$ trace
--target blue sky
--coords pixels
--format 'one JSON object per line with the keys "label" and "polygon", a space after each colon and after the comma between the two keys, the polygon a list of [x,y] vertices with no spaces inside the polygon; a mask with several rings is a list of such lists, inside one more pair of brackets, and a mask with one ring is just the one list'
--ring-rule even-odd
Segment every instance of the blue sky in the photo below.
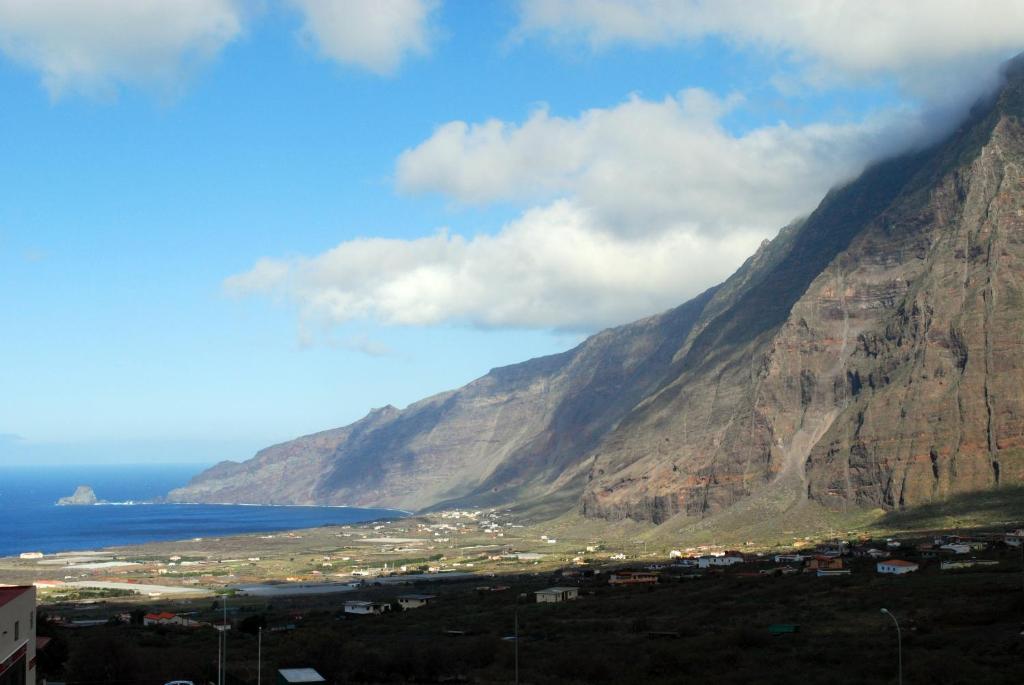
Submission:
{"label": "blue sky", "polygon": [[[351,422],[378,405],[406,403],[469,381],[493,367],[568,348],[592,332],[676,305],[730,273],[755,246],[873,158],[927,141],[1024,41],[1013,21],[981,23],[963,2],[942,7],[927,36],[913,37],[924,3],[879,19],[852,3],[813,13],[781,1],[773,10],[793,23],[773,27],[726,2],[714,10],[684,2],[337,2],[318,9],[312,1],[140,0],[136,13],[117,1],[0,0],[0,379],[0,462],[196,461],[246,458],[266,444]],[[849,25],[861,26],[859,43],[847,37]],[[901,41],[887,36],[893,25],[906,29]]]}

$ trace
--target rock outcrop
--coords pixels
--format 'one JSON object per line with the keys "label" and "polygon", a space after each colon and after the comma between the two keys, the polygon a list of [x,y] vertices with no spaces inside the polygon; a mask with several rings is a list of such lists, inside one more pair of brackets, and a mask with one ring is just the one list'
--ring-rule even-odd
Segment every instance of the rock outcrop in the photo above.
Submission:
{"label": "rock outcrop", "polygon": [[374,505],[409,509],[537,501],[580,510],[588,517],[662,522],[672,517],[701,517],[721,512],[760,492],[775,489],[799,502],[810,499],[834,509],[867,506],[895,509],[1024,480],[1024,59],[1008,64],[1006,85],[945,140],[934,146],[873,165],[854,181],[829,193],[812,215],[783,229],[723,284],[662,315],[599,333],[571,351],[492,371],[464,388],[423,400],[401,411],[388,406],[351,425],[266,449],[244,464],[222,463],[171,495],[172,500]]}
{"label": "rock outcrop", "polygon": [[57,506],[85,506],[94,505],[100,502],[92,488],[85,485],[77,487],[72,496],[60,498],[57,502]]}

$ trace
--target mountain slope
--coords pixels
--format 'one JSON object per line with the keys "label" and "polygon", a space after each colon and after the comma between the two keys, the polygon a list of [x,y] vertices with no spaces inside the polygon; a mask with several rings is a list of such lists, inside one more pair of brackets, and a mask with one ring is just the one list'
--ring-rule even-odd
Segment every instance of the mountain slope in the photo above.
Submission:
{"label": "mountain slope", "polygon": [[351,425],[268,448],[243,464],[223,463],[169,496],[174,500],[352,504],[407,508],[545,501],[579,509],[587,517],[652,521],[716,515],[764,491],[779,495],[793,506],[812,500],[833,509],[864,506],[903,507],[1024,480],[1024,299],[1020,290],[1024,266],[1024,132],[1024,59],[1008,65],[1006,86],[946,140],[932,148],[876,164],[854,181],[829,193],[811,216],[782,230],[724,283],[669,312],[595,335],[571,351],[492,371],[463,388],[423,400],[401,411],[388,406]]}
{"label": "mountain slope", "polygon": [[676,350],[676,341],[685,337],[712,290],[689,303],[658,316],[599,333],[571,351],[494,370],[461,389],[422,400],[401,411],[388,406],[347,427],[312,435],[265,449],[245,464],[225,462],[198,476],[187,487],[170,493],[174,501],[306,503],[370,505],[418,509],[443,500],[497,492],[503,497],[522,497],[534,484],[554,478],[595,444],[620,418],[659,383]]}
{"label": "mountain slope", "polygon": [[[1020,410],[1021,306],[1016,283],[1024,265],[1013,246],[1023,236],[1019,217],[1024,198],[1019,178],[1022,62],[1013,62],[1000,97],[976,109],[969,121],[939,146],[877,165],[850,184],[829,194],[804,224],[788,256],[755,287],[695,334],[678,358],[678,375],[634,410],[596,451],[581,506],[587,516],[646,519],[659,523],[679,514],[703,516],[722,511],[765,487],[789,492],[794,505],[809,497],[832,508],[865,505],[903,507],[1024,478],[1014,456],[1011,475],[997,453],[1015,447],[1021,437]],[[1000,421],[998,439],[980,440],[994,416]],[[1000,335],[988,335],[998,321]]]}

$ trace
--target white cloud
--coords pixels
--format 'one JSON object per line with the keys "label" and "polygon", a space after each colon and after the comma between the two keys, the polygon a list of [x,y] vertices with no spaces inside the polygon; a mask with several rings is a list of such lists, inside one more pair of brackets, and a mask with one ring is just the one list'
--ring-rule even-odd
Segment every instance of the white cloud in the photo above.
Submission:
{"label": "white cloud", "polygon": [[466,236],[444,232],[413,240],[358,239],[311,258],[259,260],[249,271],[227,279],[226,288],[236,295],[260,294],[288,302],[299,308],[305,328],[357,321],[418,326],[452,323],[486,327],[521,327],[587,331],[636,319],[681,303],[731,273],[765,239],[794,218],[810,211],[830,187],[855,174],[879,155],[924,140],[931,128],[923,118],[903,110],[849,125],[767,126],[734,136],[720,123],[723,116],[744,102],[740,96],[720,98],[695,88],[657,102],[634,97],[613,108],[588,110],[575,118],[552,117],[541,108],[520,124],[494,120],[475,125],[455,121],[440,127],[429,139],[399,157],[397,175],[398,187],[407,192],[437,191],[461,202],[480,203],[509,200],[535,205],[494,235]]}
{"label": "white cloud", "polygon": [[172,90],[190,68],[211,59],[242,31],[242,13],[237,0],[0,0],[0,50],[14,60],[41,72],[44,85],[55,98],[72,89],[91,94],[107,92],[119,85],[155,84]]}
{"label": "white cloud", "polygon": [[[929,141],[940,133],[957,98],[949,98],[932,113],[909,107],[885,111],[851,123],[772,124],[735,134],[722,121],[745,102],[741,95],[718,97],[698,88],[656,101],[634,96],[614,107],[587,110],[574,117],[557,117],[540,107],[523,121],[447,122],[397,160],[396,187],[406,193],[435,192],[463,204],[513,202],[527,209],[494,235],[463,235],[446,232],[411,240],[364,239],[348,241],[321,255],[296,259],[265,259],[225,283],[238,295],[261,294],[289,302],[299,309],[304,322],[327,325],[357,321],[420,326],[450,323],[487,327],[525,327],[585,331],[625,322],[678,304],[731,273],[762,239],[814,207],[829,188],[857,174],[870,161]],[[528,0],[522,4],[522,33],[543,32],[600,46],[619,41],[654,44],[714,36],[776,52],[799,66],[801,80],[893,75],[922,95],[946,78],[991,65],[1013,50],[1022,36],[1024,5],[1007,6],[999,21],[958,3],[739,3]]]}
{"label": "white cloud", "polygon": [[430,48],[430,17],[437,4],[434,0],[291,0],[305,15],[304,34],[317,45],[324,56],[342,63],[356,65],[380,74],[393,74],[407,54],[425,54]]}
{"label": "white cloud", "polygon": [[553,117],[542,108],[521,124],[492,120],[478,125],[457,121],[440,126],[428,140],[402,154],[397,163],[397,187],[406,192],[439,192],[466,204],[503,200],[535,200],[567,195],[593,212],[600,225],[625,235],[678,230],[680,223],[707,235],[749,231],[764,234],[809,211],[832,185],[857,173],[882,150],[889,151],[923,140],[930,127],[909,111],[890,112],[855,124],[818,124],[795,128],[782,124],[754,129],[741,135],[732,135],[721,125],[721,117],[743,100],[736,95],[721,100],[703,90],[692,89],[656,102],[634,97],[613,108],[589,110],[572,119]]}
{"label": "white cloud", "polygon": [[227,279],[226,290],[235,295],[262,294],[282,298],[298,306],[305,321],[338,323],[369,319],[385,324],[428,325],[449,322],[485,327],[529,327],[587,331],[623,322],[676,305],[688,296],[723,277],[754,250],[761,235],[744,233],[713,239],[685,229],[643,237],[621,237],[595,224],[592,214],[563,199],[545,207],[532,209],[496,234],[468,238],[443,232],[416,240],[364,239],[348,241],[313,259],[263,260],[250,271]]}
{"label": "white cloud", "polygon": [[941,87],[972,73],[990,72],[993,65],[1024,48],[1024,4],[1018,0],[898,0],[834,0],[826,3],[803,0],[717,0],[713,3],[702,0],[521,0],[519,35],[545,34],[561,41],[583,40],[598,48],[620,42],[648,45],[668,44],[717,36],[736,43],[781,53],[798,60],[807,60],[808,74],[817,80],[829,80],[837,75],[858,77],[892,73],[912,87],[938,96]]}

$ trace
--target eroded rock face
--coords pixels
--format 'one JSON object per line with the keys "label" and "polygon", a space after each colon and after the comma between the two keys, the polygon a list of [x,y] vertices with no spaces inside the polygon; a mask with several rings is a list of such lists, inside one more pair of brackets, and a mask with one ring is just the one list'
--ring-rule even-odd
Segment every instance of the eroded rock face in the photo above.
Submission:
{"label": "eroded rock face", "polygon": [[699,516],[715,513],[766,487],[787,488],[835,508],[864,505],[898,508],[1024,479],[1024,372],[1024,301],[1019,284],[1024,271],[1024,208],[1021,64],[1003,92],[946,142],[934,149],[875,166],[852,184],[829,195],[792,240],[785,257],[755,278],[757,285],[698,323],[680,353],[680,374],[635,409],[596,451],[580,507],[587,516],[663,521],[676,514]]}
{"label": "eroded rock face", "polygon": [[864,504],[900,507],[956,493],[1021,482],[1024,477],[1024,297],[1021,278],[1024,274],[1024,128],[1019,119],[1001,118],[984,148],[974,161],[944,178],[922,207],[909,217],[909,231],[919,249],[881,252],[881,235],[867,234],[864,246],[886,257],[883,264],[862,266],[848,274],[855,279],[866,269],[895,278],[890,310],[859,332],[844,363],[848,373],[861,387],[808,457],[809,496],[826,501],[838,498]]}
{"label": "eroded rock face", "polygon": [[1024,180],[1024,60],[1011,62],[1007,86],[944,142],[927,150],[877,164],[852,183],[831,192],[811,216],[784,229],[726,282],[671,312],[597,334],[570,352],[495,370],[459,390],[428,398],[401,411],[387,407],[350,426],[271,447],[244,464],[222,463],[170,497],[177,500],[352,504],[408,508],[556,500],[591,517],[661,522],[675,516],[706,517],[766,491],[822,502],[831,508],[874,506],[897,508],[1024,480]]}

